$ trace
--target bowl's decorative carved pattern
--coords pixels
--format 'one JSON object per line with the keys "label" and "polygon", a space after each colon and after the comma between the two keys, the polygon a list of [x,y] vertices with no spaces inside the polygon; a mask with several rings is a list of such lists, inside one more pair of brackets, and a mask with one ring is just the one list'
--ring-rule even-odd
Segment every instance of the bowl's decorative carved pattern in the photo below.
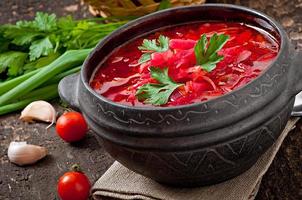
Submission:
{"label": "bowl's decorative carved pattern", "polygon": [[217,145],[204,148],[185,151],[170,152],[140,151],[118,146],[111,147],[108,149],[113,155],[117,155],[117,159],[128,167],[129,160],[131,160],[130,169],[136,169],[140,173],[149,177],[155,178],[159,181],[163,182],[170,177],[180,185],[182,181],[195,180],[207,180],[207,177],[215,175],[218,182],[221,180],[225,173],[234,173],[233,175],[238,174],[238,170],[245,169],[245,165],[250,163],[249,157],[253,159],[254,155],[259,155],[266,150],[276,141],[286,124],[286,120],[290,114],[290,110],[289,105],[284,107],[282,111],[277,115],[260,127],[245,134],[238,138]]}

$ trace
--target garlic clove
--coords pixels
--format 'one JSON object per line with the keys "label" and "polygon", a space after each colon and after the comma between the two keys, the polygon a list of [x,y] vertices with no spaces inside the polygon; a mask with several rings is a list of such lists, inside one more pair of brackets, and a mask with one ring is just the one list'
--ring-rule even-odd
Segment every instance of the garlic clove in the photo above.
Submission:
{"label": "garlic clove", "polygon": [[20,119],[27,122],[31,122],[35,120],[37,121],[50,122],[52,122],[51,123],[50,127],[56,120],[56,112],[52,105],[45,101],[34,101],[24,108],[24,109],[21,113]]}
{"label": "garlic clove", "polygon": [[47,155],[47,149],[44,147],[39,146],[35,145],[27,144],[27,142],[11,142],[8,149],[8,157],[10,161],[11,162],[21,166],[24,165],[32,164],[43,158]]}

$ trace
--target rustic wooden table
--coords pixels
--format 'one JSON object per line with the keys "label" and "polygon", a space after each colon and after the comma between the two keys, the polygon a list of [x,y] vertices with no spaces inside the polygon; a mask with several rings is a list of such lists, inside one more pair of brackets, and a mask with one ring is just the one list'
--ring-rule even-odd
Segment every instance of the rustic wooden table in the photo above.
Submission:
{"label": "rustic wooden table", "polygon": [[[57,137],[54,128],[44,129],[48,125],[39,123],[33,124],[22,123],[18,118],[18,113],[0,117],[0,199],[11,199],[34,200],[39,199],[48,200],[57,199],[56,188],[56,184],[58,179],[72,164],[76,163],[80,164],[87,174],[92,182],[96,181],[106,170],[112,164],[113,159],[105,152],[99,139],[94,133],[90,132],[85,140],[76,144],[71,145],[64,142]],[[286,139],[269,170],[264,178],[257,197],[258,200],[267,199],[302,199],[302,135],[300,129],[302,122],[299,122],[296,129],[290,133]],[[78,18],[86,17],[90,15],[87,11],[87,7],[75,0],[54,0],[50,1],[44,0],[0,0],[0,23],[14,22],[20,19],[28,19],[34,16],[35,11],[44,11],[53,12],[60,16],[66,14],[70,14]],[[220,2],[233,3],[246,6],[260,10],[273,17],[283,25],[296,48],[302,50],[302,0],[293,0],[289,1],[285,0],[208,0],[208,2]],[[13,164],[9,163],[7,156],[7,148],[10,142],[16,140],[21,141],[23,140],[33,144],[42,145],[48,148],[50,154],[44,159],[35,165],[24,167],[19,167]],[[60,112],[63,110],[55,101],[54,103]]]}

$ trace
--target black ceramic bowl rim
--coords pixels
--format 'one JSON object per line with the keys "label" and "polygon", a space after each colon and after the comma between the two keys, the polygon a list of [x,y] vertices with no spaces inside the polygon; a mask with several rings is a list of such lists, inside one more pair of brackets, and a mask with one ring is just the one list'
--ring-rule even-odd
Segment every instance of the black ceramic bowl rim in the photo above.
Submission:
{"label": "black ceramic bowl rim", "polygon": [[[249,86],[252,83],[256,81],[264,75],[275,63],[277,59],[284,51],[286,38],[286,34],[281,25],[276,21],[272,18],[261,12],[254,9],[249,8],[241,6],[228,4],[202,4],[204,5],[187,6],[172,8],[160,11],[146,15],[130,22],[122,26],[107,36],[97,44],[96,48],[93,50],[85,60],[83,67],[80,74],[83,84],[86,89],[100,100],[104,102],[112,105],[121,109],[130,109],[140,111],[169,111],[177,109],[181,109],[191,107],[200,106],[210,101],[213,102],[217,101],[221,98],[231,95],[244,88]],[[175,11],[180,10],[184,8],[196,8],[194,7],[224,8],[236,10],[247,13],[245,15],[256,16],[267,21],[274,29],[277,33],[280,38],[280,48],[277,56],[275,59],[259,76],[248,83],[230,92],[212,99],[200,102],[189,104],[168,107],[152,106],[148,107],[136,106],[130,106],[123,104],[117,103],[97,93],[90,87],[89,83],[90,77],[85,76],[88,74],[87,69],[88,62],[92,57],[94,53],[100,49],[102,45],[115,36],[121,32],[130,25],[134,25],[142,22],[147,18],[164,14],[168,11]],[[95,75],[93,72],[91,76]],[[95,72],[96,68],[92,71]]]}

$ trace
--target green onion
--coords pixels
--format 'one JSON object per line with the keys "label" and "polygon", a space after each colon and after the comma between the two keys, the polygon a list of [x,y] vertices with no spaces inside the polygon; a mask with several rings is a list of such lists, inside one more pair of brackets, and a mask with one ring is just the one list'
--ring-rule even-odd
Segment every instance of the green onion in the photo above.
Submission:
{"label": "green onion", "polygon": [[[4,94],[6,92],[15,87],[19,84],[26,80],[42,69],[40,68],[36,70],[35,70],[18,77],[2,83],[0,83],[0,95]],[[80,71],[81,67],[81,66],[77,67],[76,67],[69,70],[60,74],[59,74],[46,82],[42,84],[42,86],[51,85],[49,84],[57,83],[64,77],[69,75]]]}
{"label": "green onion", "polygon": [[46,93],[53,92],[55,89],[57,92],[58,88],[58,84],[56,84],[58,83],[47,86],[39,88],[30,92],[31,93],[26,94],[19,99],[19,101],[25,99],[27,99],[39,96],[40,97],[44,95],[42,94],[48,94]]}
{"label": "green onion", "polygon": [[42,86],[51,85],[49,84],[59,83],[61,79],[62,79],[67,76],[78,72],[81,70],[81,66],[79,66],[74,68],[73,68],[67,71],[61,73],[57,75],[51,79],[41,85]]}
{"label": "green onion", "polygon": [[[46,88],[42,88],[36,91],[35,92],[36,96],[32,96],[32,97],[20,100],[18,102],[12,103],[2,106],[0,106],[0,115],[6,114],[12,112],[17,111],[22,109],[32,102],[34,101],[41,100],[45,100],[45,101],[53,99],[57,97],[58,97],[57,85],[53,85]],[[50,88],[51,86],[52,88],[52,89]]]}
{"label": "green onion", "polygon": [[91,51],[93,49],[85,49],[83,50],[71,50],[67,51],[62,55],[50,64],[44,67],[39,71],[35,74],[20,84],[15,87],[4,94],[0,96],[0,106],[2,106],[9,102],[22,96],[36,88],[37,88],[45,82],[47,81],[58,74],[67,70],[76,65],[82,64],[84,60]]}
{"label": "green onion", "polygon": [[37,69],[35,70],[18,77],[12,79],[4,82],[2,83],[0,83],[0,95],[2,95],[6,92],[15,87],[19,84],[26,80],[35,74],[40,70],[42,69]]}

